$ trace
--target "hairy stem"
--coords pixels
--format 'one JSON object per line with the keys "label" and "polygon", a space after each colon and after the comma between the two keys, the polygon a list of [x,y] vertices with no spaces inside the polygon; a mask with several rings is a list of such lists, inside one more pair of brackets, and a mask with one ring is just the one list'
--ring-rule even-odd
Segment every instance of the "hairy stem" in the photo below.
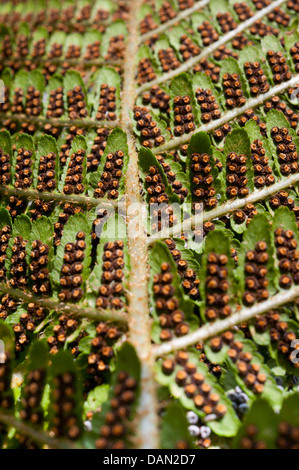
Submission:
{"label": "hairy stem", "polygon": [[[264,189],[257,189],[247,197],[242,199],[235,199],[224,204],[210,211],[191,217],[191,221],[188,219],[188,228],[194,229],[202,225],[200,224],[217,219],[231,213],[243,208],[249,204],[254,204],[267,198],[275,194],[281,190],[288,188],[299,182],[299,174],[295,174],[277,182],[277,183]],[[185,231],[183,223],[179,223],[173,227],[164,231],[164,230],[154,235],[154,239],[165,239],[171,237],[176,237]],[[148,238],[147,242],[150,244],[154,243],[153,238]]]}
{"label": "hairy stem", "polygon": [[201,126],[191,133],[175,138],[163,145],[151,150],[156,155],[163,152],[174,149],[189,142],[191,140],[192,136],[201,131],[204,132],[209,132],[218,128],[238,117],[244,114],[247,110],[255,108],[263,104],[269,99],[282,93],[288,89],[293,87],[299,83],[299,73],[289,80],[271,88],[267,93],[259,95],[258,97],[248,99],[245,105],[239,108],[236,108],[223,114],[220,118],[207,124]]}
{"label": "hairy stem", "polygon": [[[115,61],[111,61],[103,59],[99,59],[87,60],[82,57],[78,59],[68,59],[64,57],[60,58],[35,57],[34,57],[32,56],[27,56],[24,58],[16,59],[16,62],[22,66],[26,66],[27,61],[40,65],[48,64],[59,65],[66,63],[72,66],[77,66],[82,65],[88,67],[99,66],[105,66],[123,67],[122,61],[117,62]],[[2,64],[6,67],[11,65],[11,60],[7,60],[3,59]]]}
{"label": "hairy stem", "polygon": [[22,434],[29,438],[35,443],[42,446],[45,445],[52,449],[74,449],[78,448],[70,442],[64,441],[60,439],[53,438],[41,430],[37,430],[8,414],[5,414],[0,411],[0,422],[12,428],[14,428]]}
{"label": "hairy stem", "polygon": [[175,339],[161,345],[157,345],[153,347],[153,355],[156,357],[160,357],[173,351],[186,348],[199,342],[204,341],[225,331],[243,322],[249,321],[253,317],[267,313],[269,310],[278,308],[293,301],[299,297],[299,286],[290,289],[290,290],[281,292],[264,302],[257,304],[250,308],[244,308],[239,312],[224,320],[220,320],[203,326],[196,331],[183,337]]}
{"label": "hairy stem", "polygon": [[251,26],[257,21],[261,19],[273,10],[288,0],[277,0],[271,3],[270,5],[256,13],[256,14],[247,20],[243,22],[235,29],[224,35],[217,41],[206,48],[198,55],[185,62],[181,66],[174,70],[168,73],[164,74],[156,79],[141,86],[138,90],[138,95],[149,89],[154,85],[164,83],[169,80],[170,80],[181,73],[187,71],[193,67],[199,62],[203,59],[210,55],[214,52],[221,46],[232,40],[235,36]]}
{"label": "hairy stem", "polygon": [[120,311],[96,309],[88,307],[84,307],[76,304],[67,304],[54,301],[46,298],[44,299],[36,297],[30,293],[17,289],[13,289],[2,283],[0,283],[0,293],[4,294],[8,294],[12,297],[29,303],[33,303],[45,308],[59,312],[80,317],[84,317],[96,321],[105,321],[126,323],[127,319],[125,313]]}
{"label": "hairy stem", "polygon": [[141,219],[137,219],[134,210],[134,203],[140,202],[139,172],[138,161],[132,124],[130,117],[130,110],[134,107],[135,95],[135,77],[136,71],[135,60],[138,50],[138,32],[139,28],[138,13],[142,5],[142,0],[131,0],[130,4],[129,35],[126,48],[124,74],[124,82],[122,100],[122,117],[121,122],[123,130],[127,133],[130,158],[126,177],[127,211],[127,231],[131,270],[129,278],[129,293],[128,297],[129,305],[129,337],[137,352],[141,365],[141,389],[140,400],[137,415],[136,448],[153,449],[158,448],[158,423],[156,389],[153,368],[154,362],[151,353],[151,325],[148,304],[148,292],[147,288],[148,278],[148,266],[146,236]]}
{"label": "hairy stem", "polygon": [[67,127],[78,126],[84,128],[96,128],[100,127],[113,128],[119,126],[119,121],[100,121],[89,119],[76,120],[66,119],[49,119],[43,116],[34,117],[21,114],[12,114],[0,113],[0,120],[10,120],[29,123],[37,124],[41,125],[50,124],[56,127]]}
{"label": "hairy stem", "polygon": [[91,197],[86,196],[72,195],[68,195],[57,193],[47,193],[39,192],[35,190],[23,190],[23,189],[0,186],[0,193],[3,197],[6,196],[24,197],[29,200],[34,200],[38,199],[50,202],[63,203],[69,203],[75,205],[85,205],[89,207],[95,207],[99,206],[103,207],[108,206],[117,208],[120,203],[113,200],[103,199],[99,199]]}

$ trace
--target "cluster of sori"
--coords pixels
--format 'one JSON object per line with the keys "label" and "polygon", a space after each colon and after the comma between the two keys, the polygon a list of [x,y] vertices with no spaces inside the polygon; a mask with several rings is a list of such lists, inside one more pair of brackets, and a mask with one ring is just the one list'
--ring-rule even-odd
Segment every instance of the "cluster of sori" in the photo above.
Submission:
{"label": "cluster of sori", "polygon": [[293,231],[291,230],[283,230],[282,228],[278,228],[275,232],[275,238],[276,254],[279,261],[279,268],[281,275],[279,280],[279,284],[281,288],[288,289],[292,286],[293,282],[298,285],[299,281],[299,251],[297,250],[298,244]]}
{"label": "cluster of sori", "polygon": [[47,59],[58,59],[62,57],[63,51],[63,45],[59,43],[55,42],[51,45],[51,47],[47,57],[49,58]]}
{"label": "cluster of sori", "polygon": [[6,274],[5,261],[7,256],[6,253],[8,245],[11,235],[11,228],[9,225],[5,225],[0,231],[0,281],[4,280],[6,276]]}
{"label": "cluster of sori", "polygon": [[147,191],[149,199],[149,204],[152,205],[157,204],[162,205],[162,208],[156,209],[155,206],[151,213],[152,217],[152,232],[160,231],[163,226],[168,226],[172,227],[176,220],[172,207],[168,205],[169,201],[169,197],[166,191],[166,187],[163,181],[161,174],[156,166],[150,166],[148,175],[145,178],[145,182],[147,186]]}
{"label": "cluster of sori", "polygon": [[221,68],[217,65],[212,62],[208,62],[206,58],[200,60],[200,62],[195,65],[194,69],[193,69],[195,73],[200,72],[202,72],[209,76],[214,83],[218,83],[219,81]]}
{"label": "cluster of sori", "polygon": [[207,277],[205,282],[206,298],[205,318],[209,321],[215,321],[218,317],[225,318],[231,314],[232,309],[230,305],[230,297],[228,293],[230,287],[230,283],[228,279],[228,268],[227,270],[228,257],[223,254],[218,255],[215,253],[209,253],[207,260]]}
{"label": "cluster of sori", "polygon": [[26,98],[26,105],[25,112],[27,116],[31,116],[35,117],[40,115],[42,112],[42,99],[41,92],[33,87],[34,86],[30,86],[27,91]]}
{"label": "cluster of sori", "polygon": [[154,146],[157,147],[165,143],[165,138],[161,134],[161,130],[157,125],[156,121],[154,121],[148,109],[144,107],[140,107],[136,106],[134,109],[134,119],[137,123],[137,130],[141,133],[140,138],[141,142],[144,147],[151,148]]}
{"label": "cluster of sori", "polygon": [[241,210],[237,210],[239,211],[234,212],[233,216],[236,224],[241,224],[245,222],[247,226],[248,225],[254,216],[258,214],[256,207],[252,204],[248,204]]}
{"label": "cluster of sori", "polygon": [[[97,10],[95,17],[95,21],[96,23],[100,23],[106,21],[109,17],[109,12],[106,10],[100,8],[100,9]],[[99,27],[101,27],[100,25]]]}
{"label": "cluster of sori", "polygon": [[[14,401],[11,389],[12,371],[12,365],[10,355],[6,351],[3,358],[4,362],[0,363],[0,407],[4,412],[8,412],[13,409]],[[4,423],[0,423],[0,428],[1,436],[5,436],[7,432],[7,427]]]}
{"label": "cluster of sori", "polygon": [[64,167],[70,154],[70,152],[74,138],[77,136],[84,136],[85,134],[85,130],[81,128],[79,128],[75,126],[71,126],[68,131],[68,133],[66,137],[65,142],[60,148],[59,158],[61,167]]}
{"label": "cluster of sori", "polygon": [[[50,349],[50,354],[57,354],[59,350],[63,348],[66,342],[68,337],[78,328],[79,324],[77,320],[68,315],[62,314],[59,318],[59,323],[53,326],[53,336],[49,336],[47,340],[48,345]],[[73,355],[77,355],[78,351],[77,345],[84,335],[81,331],[80,333],[74,342],[68,345]]]}
{"label": "cluster of sori", "polygon": [[220,336],[213,338],[210,342],[211,349],[215,352],[219,352],[225,344],[230,346],[227,355],[231,361],[235,364],[239,376],[244,382],[247,387],[255,394],[262,394],[264,390],[264,386],[267,379],[266,373],[261,372],[261,366],[253,362],[253,355],[249,352],[244,352],[244,344],[240,341],[235,341],[234,333],[227,331]]}
{"label": "cluster of sori", "polygon": [[[6,114],[10,109],[10,101],[9,97],[10,95],[10,91],[9,87],[8,87],[4,85],[4,102],[2,103],[0,103],[0,112]],[[3,94],[3,91],[2,92]]]}
{"label": "cluster of sori", "polygon": [[[46,375],[45,370],[39,369],[29,371],[26,379],[26,383],[24,389],[24,395],[21,400],[22,406],[20,413],[20,418],[26,423],[30,423],[36,426],[42,424],[44,416],[43,410],[41,404],[43,396]],[[24,435],[17,433],[17,439],[21,448],[28,449],[39,449],[38,445],[34,443],[31,439]]]}
{"label": "cluster of sori", "polygon": [[17,152],[16,164],[15,169],[16,170],[15,175],[15,188],[20,189],[25,189],[30,187],[32,183],[32,156],[33,152],[20,147]]}
{"label": "cluster of sori", "polygon": [[134,403],[136,399],[137,391],[137,384],[136,380],[125,372],[119,372],[117,376],[117,382],[113,391],[113,397],[110,401],[110,409],[105,416],[105,424],[103,424],[100,430],[100,436],[96,441],[96,449],[125,449],[127,446],[126,437],[128,440],[129,425],[129,421],[132,417]]}
{"label": "cluster of sori", "polygon": [[46,51],[46,39],[44,38],[42,38],[38,40],[33,44],[32,58],[41,58],[45,55]]}
{"label": "cluster of sori", "polygon": [[[148,194],[149,200],[149,204],[168,204],[169,200],[169,196],[166,192],[166,188],[159,170],[156,166],[150,166],[148,175],[145,177],[146,189]],[[172,226],[174,222],[173,214],[169,206],[169,214],[168,212],[170,226]],[[161,230],[162,223],[160,219],[163,214],[158,214],[158,226],[158,230]],[[167,212],[163,215],[167,216]],[[157,214],[153,214],[155,218]]]}
{"label": "cluster of sori", "polygon": [[169,114],[170,112],[170,95],[162,89],[157,85],[153,85],[150,90],[143,95],[143,103],[144,105],[148,105],[150,104],[154,109],[158,109],[161,112]]}
{"label": "cluster of sori", "polygon": [[103,272],[101,278],[102,283],[99,290],[99,296],[97,300],[97,307],[104,309],[110,308],[111,309],[121,309],[125,306],[122,298],[124,294],[123,279],[124,281],[124,274],[123,270],[125,266],[124,255],[124,244],[122,240],[119,240],[115,242],[109,242],[105,244],[102,260],[103,260],[102,267]]}
{"label": "cluster of sori", "polygon": [[219,35],[217,32],[210,23],[206,20],[198,27],[198,32],[200,33],[202,40],[204,46],[206,47],[215,42],[219,39]]}
{"label": "cluster of sori", "polygon": [[240,443],[240,447],[245,450],[263,450],[267,449],[267,445],[265,441],[261,439],[257,439],[259,432],[258,428],[254,425],[248,425],[245,430],[245,434],[243,438],[241,439]]}
{"label": "cluster of sori", "polygon": [[8,203],[6,207],[6,208],[9,212],[13,220],[18,214],[22,214],[25,210],[27,206],[27,204],[25,200],[21,198],[19,198],[15,196],[10,196],[8,199]]}
{"label": "cluster of sori", "polygon": [[213,374],[219,380],[222,374],[222,369],[220,365],[215,363],[211,362],[206,355],[204,345],[205,344],[199,343],[197,344],[196,345],[196,349],[199,353],[199,357],[198,358],[200,362],[205,364],[208,366],[209,372]]}
{"label": "cluster of sori", "polygon": [[21,236],[17,236],[13,241],[11,262],[10,277],[9,284],[14,288],[23,288],[27,286],[28,279],[27,276],[27,272],[26,249],[27,241],[25,240]]}
{"label": "cluster of sori", "polygon": [[30,336],[34,333],[36,328],[47,315],[48,311],[42,307],[38,306],[33,303],[29,303],[26,308],[26,312],[21,313],[19,323],[13,325],[13,329],[15,334],[16,342],[15,347],[16,353],[22,352],[26,346],[30,343]]}
{"label": "cluster of sori", "polygon": [[31,258],[29,267],[30,273],[30,278],[33,282],[32,291],[36,294],[44,296],[48,296],[50,293],[51,287],[50,285],[48,263],[49,263],[49,246],[43,243],[39,240],[35,240],[32,244]]}
{"label": "cluster of sori", "polygon": [[236,35],[232,41],[232,47],[240,51],[244,49],[247,46],[253,45],[253,42],[250,40],[244,35],[240,33]]}
{"label": "cluster of sori", "polygon": [[177,69],[181,64],[172,48],[166,48],[168,49],[163,49],[159,50],[158,55],[162,68],[165,73],[169,72],[169,71]]}
{"label": "cluster of sori", "polygon": [[71,155],[65,180],[65,184],[63,188],[64,194],[83,194],[85,190],[85,187],[83,183],[84,175],[83,176],[84,170],[84,163],[86,156],[86,150],[80,149]]}
{"label": "cluster of sori", "polygon": [[84,60],[88,61],[95,60],[99,58],[100,58],[100,46],[101,42],[98,40],[88,45],[87,46],[86,51],[84,56]]}
{"label": "cluster of sori", "polygon": [[96,217],[93,222],[92,229],[91,237],[92,243],[92,258],[95,259],[101,235],[104,225],[107,220],[109,216],[109,211],[106,209],[101,209],[97,210]]}
{"label": "cluster of sori", "polygon": [[268,24],[265,23],[260,20],[259,20],[250,28],[250,32],[252,35],[256,35],[263,38],[269,35],[273,35],[277,37],[279,34],[279,29],[273,27]]}
{"label": "cluster of sori", "polygon": [[293,426],[286,422],[280,422],[278,428],[278,432],[277,445],[278,449],[283,449],[298,450],[299,448],[299,427],[297,427]]}
{"label": "cluster of sori", "polygon": [[69,45],[67,50],[66,53],[65,58],[68,59],[78,59],[81,55],[81,48],[80,46],[71,44],[72,45]]}
{"label": "cluster of sori", "polygon": [[40,157],[39,166],[38,172],[39,170],[37,189],[38,191],[43,192],[47,191],[50,192],[56,189],[57,182],[56,181],[56,154],[52,153]]}
{"label": "cluster of sori", "polygon": [[177,13],[176,12],[173,8],[170,2],[166,1],[164,1],[159,10],[159,14],[160,20],[162,24],[176,17]]}
{"label": "cluster of sori", "polygon": [[189,326],[185,321],[185,315],[183,311],[178,309],[180,302],[175,293],[175,288],[173,284],[173,275],[171,271],[171,266],[167,263],[161,263],[161,273],[154,276],[153,283],[153,290],[156,310],[159,316],[159,323],[161,328],[160,337],[160,341],[169,341],[174,335],[179,337],[188,334],[189,330]]}
{"label": "cluster of sori", "polygon": [[268,288],[269,282],[267,278],[268,270],[267,265],[269,258],[268,252],[267,251],[268,247],[266,242],[260,240],[256,245],[254,250],[251,250],[246,253],[245,274],[245,291],[243,294],[243,301],[245,305],[250,306],[256,302],[260,302],[268,299],[269,295]]}
{"label": "cluster of sori", "polygon": [[299,7],[298,0],[289,0],[287,3],[287,8],[290,10],[292,10],[296,12],[299,12]]}
{"label": "cluster of sori", "polygon": [[192,184],[193,188],[192,194],[193,206],[193,210],[200,209],[199,204],[203,204],[205,209],[211,209],[217,206],[218,201],[217,200],[216,193],[215,189],[213,185],[214,181],[214,177],[212,175],[212,160],[211,156],[207,154],[203,154],[193,153],[191,156],[191,164],[190,168],[192,177]]}
{"label": "cluster of sori", "polygon": [[199,287],[200,281],[197,274],[194,270],[190,268],[187,261],[182,258],[182,254],[177,248],[175,242],[171,239],[167,239],[165,242],[177,266],[177,268],[182,280],[182,286],[185,292],[189,295],[192,300],[198,300],[200,296],[199,291]]}
{"label": "cluster of sori", "polygon": [[172,186],[173,192],[179,196],[181,202],[185,202],[184,201],[188,194],[188,190],[185,186],[184,188],[182,183],[176,179],[176,174],[171,169],[170,165],[167,163],[162,155],[157,155],[156,157],[158,161],[162,167],[167,177],[168,183]]}
{"label": "cluster of sori", "polygon": [[94,198],[103,198],[107,194],[108,199],[114,200],[118,198],[119,194],[118,190],[120,185],[120,181],[122,177],[123,173],[124,160],[125,156],[123,151],[119,150],[114,153],[108,154],[102,175],[101,174],[101,179],[98,183],[97,187],[94,192]]}
{"label": "cluster of sori", "polygon": [[287,322],[281,320],[280,312],[276,311],[269,311],[266,315],[255,318],[255,328],[258,333],[264,333],[269,330],[271,341],[273,344],[277,344],[278,351],[286,358],[291,366],[297,369],[299,367],[299,363],[292,361],[292,354],[295,350],[296,346],[292,345],[293,341],[296,340],[296,336],[295,332],[291,330]]}
{"label": "cluster of sori", "polygon": [[117,61],[122,60],[124,59],[125,47],[125,39],[123,35],[117,35],[119,36],[111,37],[107,54],[106,53],[105,60],[108,61]]}
{"label": "cluster of sori", "polygon": [[[278,96],[274,96],[268,101],[264,104],[264,109],[265,113],[268,113],[271,109],[275,109],[283,112],[290,124],[293,129],[296,129],[299,121],[299,114],[294,111],[293,109],[288,107],[285,102],[281,101],[279,97]],[[290,89],[289,88],[288,93],[290,97],[294,91],[294,89]]]}
{"label": "cluster of sori", "polygon": [[249,194],[249,190],[247,186],[248,180],[246,176],[247,172],[247,158],[244,154],[239,155],[232,151],[227,157],[227,172],[226,176],[227,190],[227,195],[229,198],[240,197],[245,197]]}
{"label": "cluster of sori", "polygon": [[48,202],[44,200],[39,199],[35,199],[31,207],[30,208],[30,216],[31,220],[36,220],[42,216],[50,216],[53,210],[54,206],[53,202]]}
{"label": "cluster of sori", "polygon": [[173,103],[174,111],[174,135],[177,137],[182,135],[187,134],[195,130],[195,126],[193,110],[191,103],[191,98],[187,95],[182,97],[180,96],[176,96]]}
{"label": "cluster of sori", "polygon": [[274,22],[285,27],[287,27],[289,24],[291,19],[289,15],[282,10],[281,8],[277,7],[271,12],[267,15],[269,21]]}
{"label": "cluster of sori", "polygon": [[140,23],[140,31],[141,35],[145,34],[156,29],[158,26],[153,17],[149,12],[148,14],[146,14]]}
{"label": "cluster of sori", "polygon": [[203,123],[207,123],[213,120],[218,120],[221,116],[221,112],[219,108],[219,104],[216,101],[215,97],[210,89],[206,89],[198,88],[196,91],[196,95],[197,101],[200,106],[201,110],[201,119]]}
{"label": "cluster of sori", "polygon": [[27,56],[29,52],[29,37],[25,35],[21,34],[20,33],[17,37],[16,42],[16,49],[15,54],[16,58],[23,58]]}
{"label": "cluster of sori", "polygon": [[13,55],[12,44],[9,35],[4,35],[2,41],[2,49],[1,53],[3,57],[4,58],[9,59]]}
{"label": "cluster of sori", "polygon": [[65,203],[63,207],[62,212],[58,215],[58,219],[56,223],[55,221],[54,228],[54,244],[55,246],[59,246],[61,242],[61,239],[63,232],[64,225],[66,224],[70,217],[72,215],[80,213],[84,213],[82,208],[78,206],[74,206],[69,203]]}
{"label": "cluster of sori", "polygon": [[262,68],[260,63],[256,61],[257,62],[246,62],[244,65],[244,70],[250,86],[250,91],[252,96],[256,96],[260,94],[263,94],[269,91],[270,86],[267,80],[267,77],[264,72]]}
{"label": "cluster of sori", "polygon": [[299,41],[294,44],[294,45],[290,50],[290,51],[292,58],[293,62],[295,65],[295,71],[298,72],[299,72]]}
{"label": "cluster of sori", "polygon": [[87,172],[91,172],[96,171],[100,163],[101,159],[104,154],[105,149],[107,145],[107,141],[111,130],[106,128],[97,128],[97,135],[94,140],[93,146],[91,148],[90,153],[87,157]]}
{"label": "cluster of sori", "polygon": [[287,128],[272,127],[271,131],[271,135],[276,148],[281,173],[285,176],[299,172],[298,171],[298,155],[296,147],[290,134]]}
{"label": "cluster of sori", "polygon": [[240,418],[242,418],[244,414],[248,411],[249,407],[248,403],[249,399],[248,395],[244,392],[242,390],[239,386],[236,386],[236,387],[228,392],[228,397],[231,401],[234,408]]}
{"label": "cluster of sori", "polygon": [[250,7],[244,2],[235,2],[233,6],[235,11],[237,14],[239,18],[239,20],[243,22],[244,21],[252,17],[254,14]]}
{"label": "cluster of sori", "polygon": [[[299,428],[291,425],[284,421],[279,423],[277,431],[278,435],[276,442],[277,449],[288,449],[295,450],[299,448]],[[263,440],[258,438],[259,430],[256,426],[251,424],[246,427],[244,437],[240,440],[240,445],[242,449],[267,449],[267,443]]]}
{"label": "cluster of sori", "polygon": [[77,384],[76,383],[76,377],[71,373],[64,373],[53,378],[53,382],[54,390],[52,390],[53,398],[51,405],[53,415],[51,431],[55,437],[66,437],[71,440],[75,440],[78,439],[81,433],[80,424],[77,416],[76,415],[76,406],[75,397]]}
{"label": "cluster of sori", "polygon": [[138,68],[138,74],[137,78],[138,80],[138,84],[141,85],[147,82],[149,82],[155,79],[156,77],[156,73],[151,62],[149,58],[144,58],[139,61]]}
{"label": "cluster of sori", "polygon": [[0,318],[1,320],[5,320],[11,313],[15,312],[18,306],[17,302],[13,298],[8,295],[10,294],[5,294],[1,297],[0,310]]}
{"label": "cluster of sori", "polygon": [[187,61],[188,60],[192,57],[199,55],[201,51],[200,47],[192,41],[190,37],[186,35],[182,35],[180,39],[180,49],[179,49],[183,59],[183,61]]}
{"label": "cluster of sori", "polygon": [[276,194],[269,199],[269,202],[271,209],[275,210],[280,207],[283,206],[288,207],[295,215],[297,222],[298,225],[299,221],[299,208],[295,203],[294,198],[289,196],[289,192],[286,190],[281,190]]}
{"label": "cluster of sori", "polygon": [[62,288],[61,292],[59,294],[59,299],[62,301],[79,301],[83,296],[83,291],[81,287],[83,283],[82,273],[84,268],[83,263],[85,256],[86,243],[85,240],[86,234],[83,232],[78,232],[76,236],[76,243],[67,243],[64,248],[65,253],[63,259],[64,264],[61,269],[61,275],[60,284]]}
{"label": "cluster of sori", "polygon": [[14,93],[12,102],[11,111],[14,114],[20,114],[24,113],[25,109],[24,108],[24,94],[22,89],[20,88],[16,88]]}
{"label": "cluster of sori", "polygon": [[17,354],[21,353],[30,342],[30,336],[34,331],[36,327],[36,321],[34,314],[29,313],[31,307],[28,306],[27,312],[25,312],[21,315],[19,323],[13,324],[13,329],[15,336],[15,350]]}
{"label": "cluster of sori", "polygon": [[248,121],[252,119],[253,120],[257,123],[260,129],[260,132],[262,136],[266,136],[267,134],[267,128],[266,123],[261,121],[260,117],[256,115],[254,110],[252,108],[250,109],[245,111],[242,115],[238,120],[240,127],[244,127]]}
{"label": "cluster of sori", "polygon": [[269,164],[269,159],[266,155],[262,140],[256,139],[251,145],[251,157],[253,165],[255,178],[254,179],[254,183],[256,188],[262,188],[265,186],[269,186],[275,183],[275,177],[273,174],[271,166]]}
{"label": "cluster of sori", "polygon": [[[225,124],[216,130],[214,131],[213,136],[216,142],[220,142],[231,132],[231,128],[230,124],[227,123]],[[216,166],[217,166],[220,171],[222,170],[222,164],[218,161]]]}
{"label": "cluster of sori", "polygon": [[190,8],[194,5],[195,1],[196,0],[178,0],[179,8],[180,10],[184,10]]}
{"label": "cluster of sori", "polygon": [[0,170],[0,185],[6,186],[5,185],[9,184],[11,177],[10,171],[11,169],[10,158],[9,154],[5,153],[1,147],[0,150],[0,165],[1,163]]}
{"label": "cluster of sori", "polygon": [[231,13],[227,12],[223,13],[218,13],[216,17],[221,29],[222,33],[224,34],[237,28],[237,23],[234,19]]}
{"label": "cluster of sori", "polygon": [[54,125],[50,123],[46,123],[42,128],[45,135],[49,135],[57,139],[59,138],[61,134],[62,128],[55,126]]}
{"label": "cluster of sori", "polygon": [[292,74],[287,63],[286,59],[281,51],[275,53],[272,49],[267,52],[267,59],[272,71],[274,83],[279,84],[292,78]]}
{"label": "cluster of sori", "polygon": [[191,436],[194,437],[196,445],[200,448],[207,449],[211,446],[211,438],[210,440],[211,433],[211,429],[207,426],[202,423],[199,417],[196,413],[192,411],[187,411],[187,420],[189,424],[188,429]]}
{"label": "cluster of sori", "polygon": [[204,374],[198,371],[196,364],[190,362],[188,352],[183,351],[179,351],[173,359],[170,358],[165,360],[162,364],[162,372],[166,375],[171,375],[176,369],[175,381],[178,387],[182,387],[187,398],[191,399],[195,407],[211,419],[219,419],[223,418],[227,411],[227,407],[220,402],[220,397],[218,393],[214,392],[211,385],[207,381]]}
{"label": "cluster of sori", "polygon": [[115,344],[122,334],[116,327],[107,325],[106,323],[98,323],[96,330],[96,337],[91,340],[91,351],[87,357],[88,365],[87,372],[89,376],[84,384],[86,390],[91,390],[95,387],[102,384],[107,376],[107,374],[110,370],[110,363],[114,355],[113,345]]}
{"label": "cluster of sori", "polygon": [[47,114],[46,114],[48,119],[54,118],[58,118],[62,117],[64,113],[63,92],[63,87],[60,87],[56,89],[51,91],[49,97],[49,102],[47,110]]}
{"label": "cluster of sori", "polygon": [[237,52],[232,51],[224,45],[222,45],[214,52],[213,56],[216,61],[220,62],[230,57],[237,59],[238,59],[239,56]]}
{"label": "cluster of sori", "polygon": [[109,86],[106,84],[102,84],[100,92],[100,98],[98,110],[96,117],[97,120],[103,120],[114,121],[117,119],[116,110],[116,88],[113,86]]}
{"label": "cluster of sori", "polygon": [[81,119],[87,117],[88,113],[85,100],[85,96],[81,86],[78,85],[73,89],[68,92],[67,95],[68,110],[69,118],[73,120],[77,119]]}
{"label": "cluster of sori", "polygon": [[226,101],[226,106],[228,109],[232,109],[243,106],[247,102],[243,92],[241,83],[239,75],[235,73],[233,74],[225,73],[223,76],[223,86],[224,94]]}

